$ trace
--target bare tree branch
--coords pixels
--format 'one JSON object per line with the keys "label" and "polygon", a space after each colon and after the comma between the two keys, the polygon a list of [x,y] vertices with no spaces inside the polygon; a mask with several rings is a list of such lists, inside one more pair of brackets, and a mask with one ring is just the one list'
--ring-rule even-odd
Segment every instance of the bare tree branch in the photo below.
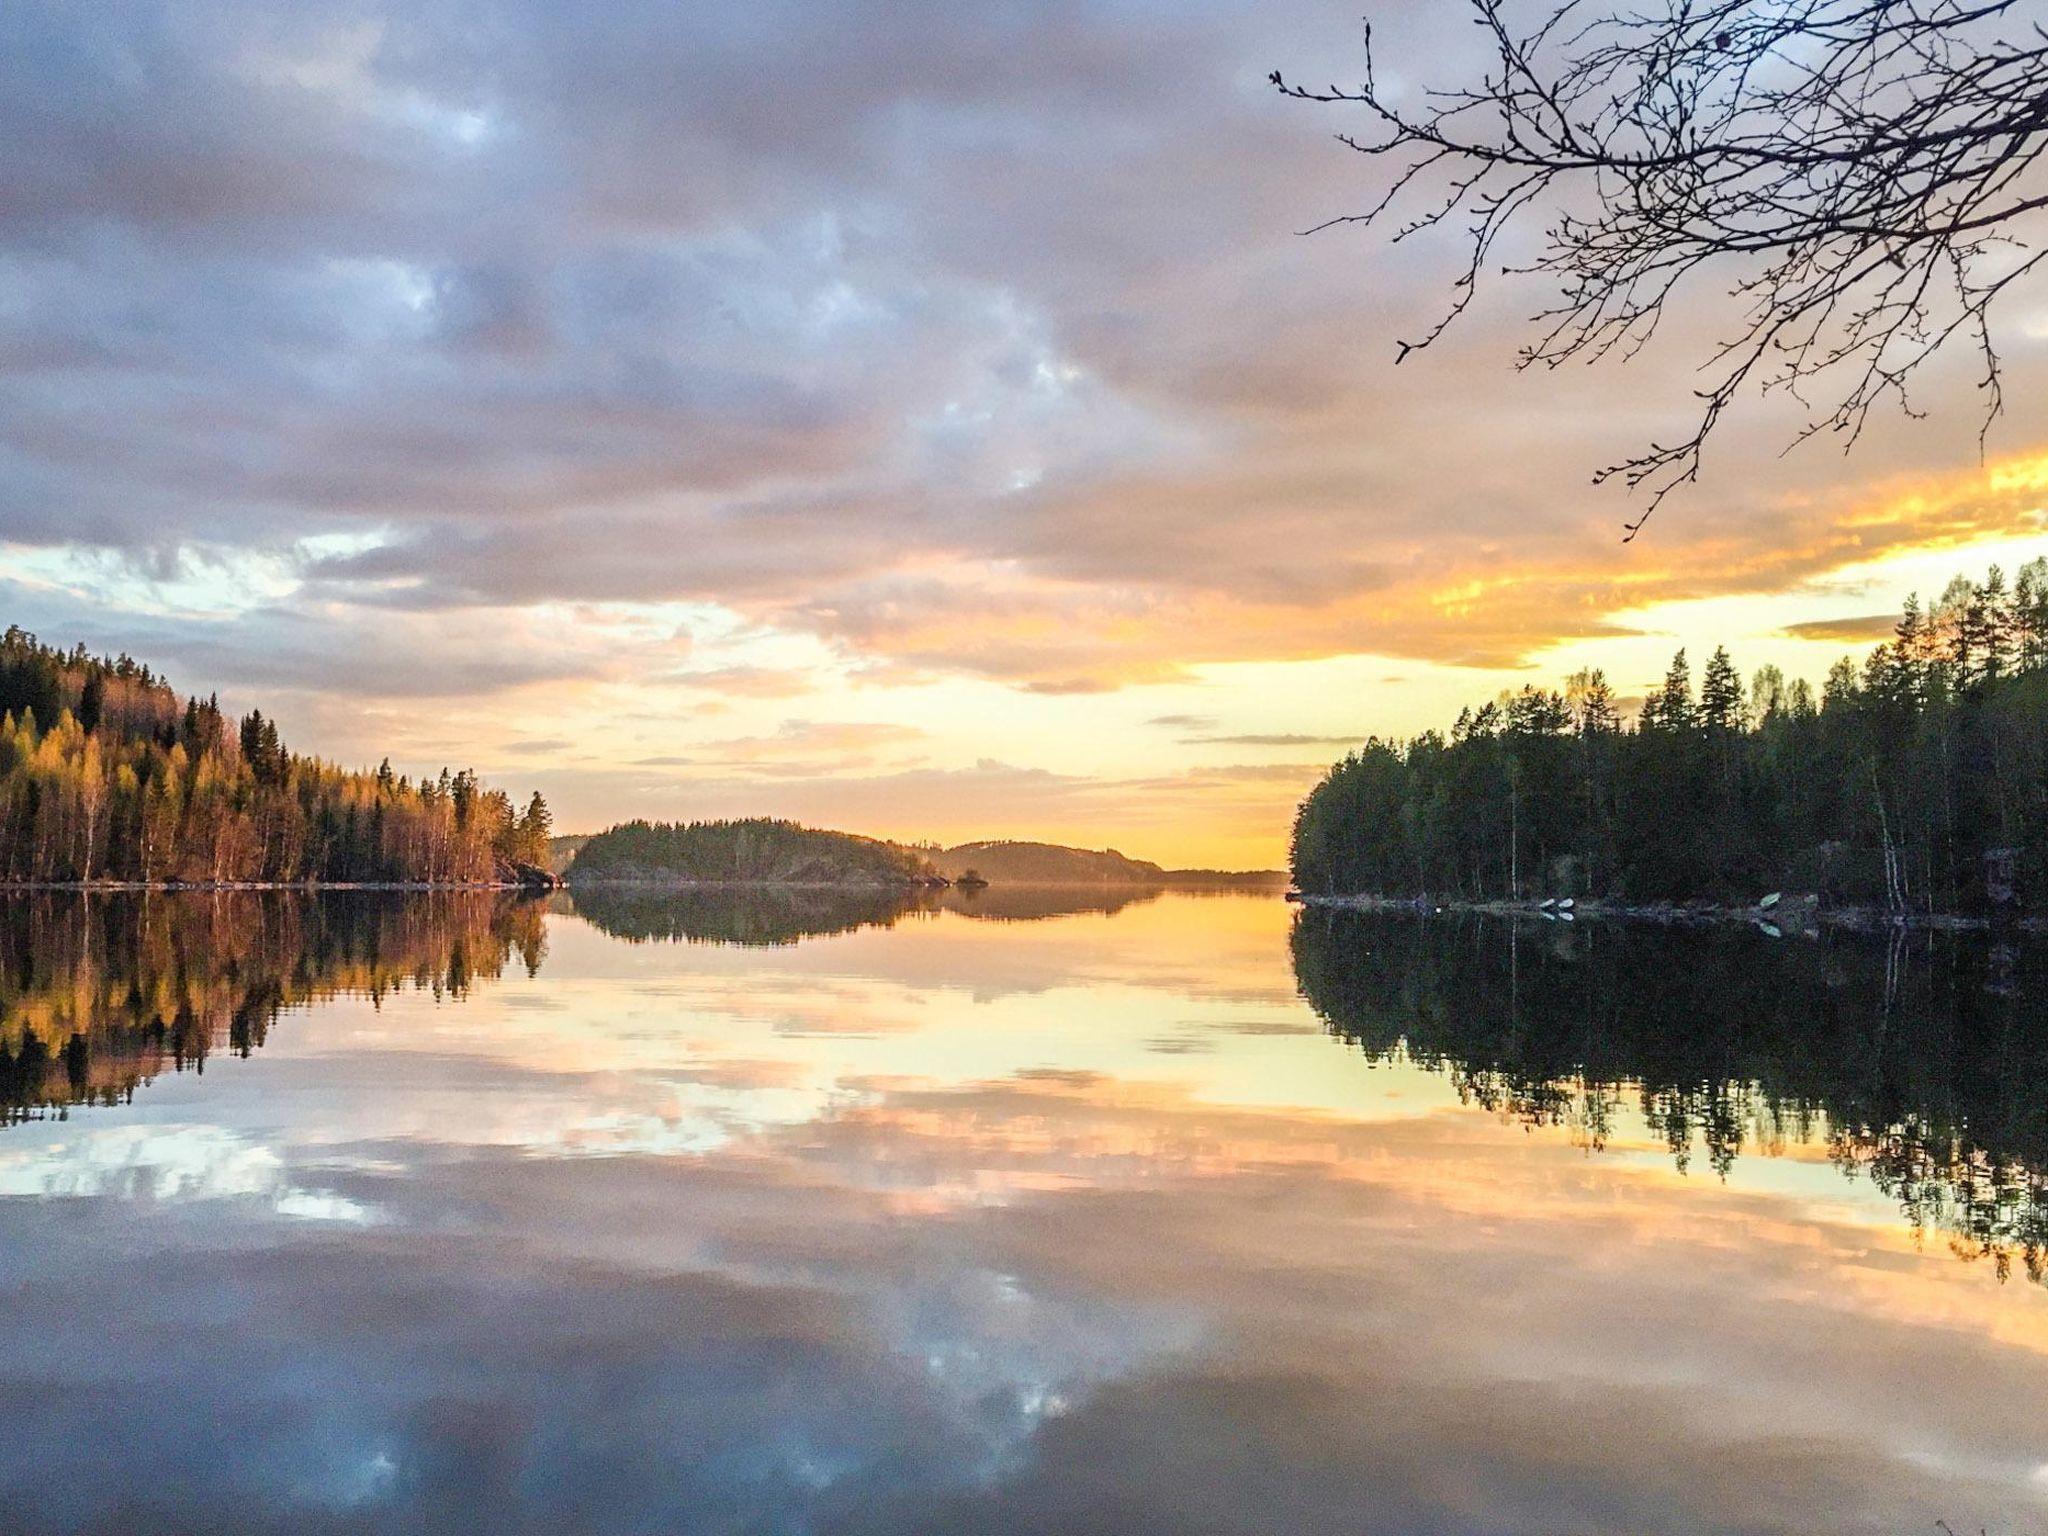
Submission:
{"label": "bare tree branch", "polygon": [[1315,226],[1394,224],[1392,239],[1449,225],[1468,245],[1445,312],[1419,339],[1398,343],[1397,361],[1436,342],[1469,306],[1503,236],[1545,208],[1538,255],[1499,273],[1548,276],[1559,290],[1517,358],[1521,368],[1636,356],[1684,288],[1713,271],[1736,306],[1737,326],[1705,359],[1694,430],[1600,469],[1595,483],[1617,480],[1644,497],[1643,511],[1624,525],[1627,543],[1672,492],[1699,479],[1704,448],[1729,407],[1747,391],[1787,393],[1811,413],[1796,442],[1831,433],[1851,448],[1881,404],[1919,415],[1908,388],[1917,371],[1958,338],[1980,356],[1984,435],[2003,409],[2003,372],[1991,315],[1997,302],[2048,258],[2023,238],[2048,208],[2048,31],[2025,0],[1666,0],[1638,9],[1597,8],[1587,0],[1541,0],[1518,28],[1516,0],[1464,0],[1492,55],[1477,82],[1406,94],[1382,86],[1368,22],[1362,86],[1313,89],[1270,77],[1290,98],[1362,110],[1369,127],[1339,136],[1346,146],[1390,168],[1389,186],[1368,208]]}

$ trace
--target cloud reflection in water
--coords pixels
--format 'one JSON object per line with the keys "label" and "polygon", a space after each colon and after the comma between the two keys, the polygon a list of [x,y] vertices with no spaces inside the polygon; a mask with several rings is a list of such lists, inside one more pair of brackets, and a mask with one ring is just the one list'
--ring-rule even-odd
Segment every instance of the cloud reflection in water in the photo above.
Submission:
{"label": "cloud reflection in water", "polygon": [[[1887,1531],[2039,1524],[2048,1297],[1916,1245],[1884,1200],[1815,1165],[1807,1178],[1678,1172],[1667,1156],[1589,1155],[1568,1137],[1463,1109],[1445,1079],[1397,1061],[1375,1067],[1301,1025],[1279,902],[1166,899],[1116,913],[994,925],[948,915],[771,949],[622,943],[568,915],[549,918],[546,963],[442,1002],[430,989],[331,999],[279,1023],[250,1062],[155,1080],[129,1103],[3,1133],[68,1145],[104,1129],[191,1136],[382,1217],[374,1226],[289,1222],[259,1200],[143,1200],[119,1178],[61,1201],[0,1197],[0,1279],[24,1320],[0,1347],[0,1400],[14,1450],[1,1486],[23,1531],[762,1532]],[[1201,1035],[1214,1049],[1159,1055],[1159,1038]],[[859,1027],[789,1028],[821,1014]]]}

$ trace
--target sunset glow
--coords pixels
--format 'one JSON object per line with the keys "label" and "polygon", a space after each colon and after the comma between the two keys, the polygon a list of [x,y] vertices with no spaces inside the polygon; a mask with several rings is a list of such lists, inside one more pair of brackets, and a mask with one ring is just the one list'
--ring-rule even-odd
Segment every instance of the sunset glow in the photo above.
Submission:
{"label": "sunset glow", "polygon": [[[1444,248],[1379,250],[1345,230],[1296,234],[1362,196],[1357,167],[1319,119],[1264,87],[1266,67],[1343,60],[1358,44],[1349,12],[1109,3],[1026,28],[956,7],[902,7],[850,37],[821,7],[617,17],[607,8],[517,10],[477,68],[456,8],[207,7],[212,23],[149,32],[150,66],[185,83],[125,128],[118,62],[89,44],[86,11],[38,10],[37,41],[0,62],[11,197],[0,212],[0,594],[12,618],[57,643],[128,650],[239,709],[261,703],[300,750],[419,772],[466,761],[518,793],[542,788],[567,832],[630,816],[791,815],[897,838],[1045,837],[1182,864],[1278,865],[1291,806],[1322,765],[1360,737],[1440,726],[1463,704],[1593,663],[1638,694],[1681,643],[1816,678],[1911,591],[2048,545],[2048,455],[2032,414],[2011,408],[1980,456],[1966,373],[1926,419],[1885,420],[1845,458],[1824,441],[1781,452],[1802,419],[1793,401],[1746,403],[1725,426],[1703,475],[1626,548],[1618,532],[1637,506],[1588,472],[1682,420],[1703,314],[1623,368],[1517,373],[1508,363],[1535,294],[1493,287],[1441,348],[1388,366],[1443,302]],[[2048,328],[2025,326],[2006,351],[2008,400],[2039,383]]]}

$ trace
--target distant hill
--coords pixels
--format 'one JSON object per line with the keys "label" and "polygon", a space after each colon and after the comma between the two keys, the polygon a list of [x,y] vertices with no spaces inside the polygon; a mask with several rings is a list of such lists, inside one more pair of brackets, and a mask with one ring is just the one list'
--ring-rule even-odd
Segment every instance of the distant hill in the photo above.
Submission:
{"label": "distant hill", "polygon": [[1245,870],[1173,869],[1166,872],[1167,884],[1181,888],[1207,888],[1241,890],[1285,890],[1291,882],[1286,870]]}
{"label": "distant hill", "polygon": [[1130,859],[1115,850],[1094,851],[1030,841],[990,840],[963,844],[928,854],[933,867],[949,879],[957,879],[970,868],[991,883],[1082,884],[1164,884],[1167,873],[1155,863]]}
{"label": "distant hill", "polygon": [[923,855],[890,843],[846,833],[805,827],[785,820],[758,819],[672,824],[636,820],[592,836],[575,855],[565,875],[576,886],[599,882],[657,884],[746,884],[912,886],[936,883],[933,869]]}
{"label": "distant hill", "polygon": [[1284,871],[1226,871],[1195,869],[1168,870],[1150,861],[1132,859],[1115,850],[1095,851],[1031,841],[985,840],[929,853],[932,866],[951,880],[971,869],[993,884],[1175,886],[1282,889],[1288,881]]}
{"label": "distant hill", "polygon": [[550,837],[548,845],[548,867],[557,874],[563,873],[586,844],[590,842],[595,834],[573,834]]}

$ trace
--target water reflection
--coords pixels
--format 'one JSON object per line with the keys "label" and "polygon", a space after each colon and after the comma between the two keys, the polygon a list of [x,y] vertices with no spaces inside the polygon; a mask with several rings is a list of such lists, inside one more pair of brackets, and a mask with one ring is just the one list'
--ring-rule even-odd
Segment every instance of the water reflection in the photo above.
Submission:
{"label": "water reflection", "polygon": [[802,940],[871,927],[888,928],[907,917],[929,911],[933,900],[924,892],[891,887],[715,886],[681,888],[596,884],[579,886],[572,897],[557,898],[558,909],[581,915],[609,935],[632,942],[670,941],[761,947],[791,946]]}
{"label": "water reflection", "polygon": [[1159,899],[1164,887],[992,886],[983,890],[781,886],[707,886],[676,888],[623,884],[586,884],[556,901],[557,909],[581,915],[612,936],[636,942],[660,940],[762,947],[792,946],[803,940],[873,927],[885,929],[942,911],[969,918],[999,921],[1033,921],[1090,913],[1111,915],[1130,906]]}
{"label": "water reflection", "polygon": [[[235,1070],[165,1077],[129,1101],[0,1133],[0,1285],[21,1325],[0,1331],[0,1527],[29,1536],[130,1533],[884,1536],[1056,1530],[1138,1536],[1405,1533],[1902,1532],[2040,1530],[2048,1520],[2048,1293],[1916,1248],[1888,1202],[1799,1157],[1736,1157],[1725,1179],[1678,1176],[1666,1145],[1613,1114],[1600,1155],[1459,1102],[1452,1073],[1377,1047],[1373,1063],[1332,1040],[1296,992],[1287,908],[1274,899],[1160,897],[1108,911],[991,923],[939,906],[784,944],[622,942],[577,907],[409,906],[415,915],[241,913],[273,938],[210,963],[204,918],[171,919],[170,973],[234,997],[240,977],[282,973],[307,1009]],[[68,952],[107,997],[151,918],[109,917]],[[1505,1007],[1518,1020],[1531,966],[1585,964],[1509,951]],[[698,916],[651,921],[664,936],[769,931]],[[1454,1010],[1501,1010],[1493,982],[1458,995]]]}
{"label": "water reflection", "polygon": [[1791,1146],[1824,1146],[1835,1165],[1893,1197],[1914,1229],[1946,1232],[1962,1257],[1986,1259],[2002,1279],[2016,1267],[2041,1280],[2048,1241],[2048,1037],[2038,1026],[2048,967],[2039,949],[1937,935],[1780,942],[1745,930],[1539,925],[1475,917],[1346,913],[1303,911],[1291,939],[1302,994],[1335,1032],[1375,1060],[1421,1062],[1450,1076],[1461,1099],[1531,1125],[1567,1127],[1589,1148],[1606,1146],[1630,1103],[1683,1170],[1698,1151],[1724,1177],[1744,1151],[1782,1154]]}
{"label": "water reflection", "polygon": [[280,1012],[347,992],[377,1000],[404,986],[459,997],[479,978],[496,977],[514,958],[532,973],[545,953],[539,907],[502,893],[334,894],[227,892],[205,895],[101,896],[41,893],[0,895],[0,1116],[9,1122],[78,1104],[116,1105],[164,1071],[203,1070],[209,1055],[223,1046],[244,1057],[263,1042]]}
{"label": "water reflection", "polygon": [[997,921],[1032,921],[1088,913],[1112,915],[1133,906],[1157,901],[1166,893],[1164,886],[1038,886],[1026,884],[993,886],[980,890],[947,890],[940,899],[945,909],[964,916]]}

